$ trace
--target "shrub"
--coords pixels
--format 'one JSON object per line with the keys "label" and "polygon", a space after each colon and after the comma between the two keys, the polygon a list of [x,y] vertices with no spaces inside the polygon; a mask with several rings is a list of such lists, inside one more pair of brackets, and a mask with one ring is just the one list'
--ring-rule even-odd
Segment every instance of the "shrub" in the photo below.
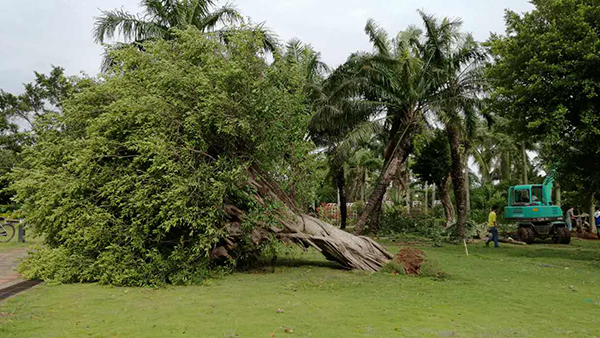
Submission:
{"label": "shrub", "polygon": [[380,233],[385,236],[394,236],[410,234],[416,235],[428,238],[438,242],[442,240],[443,238],[445,220],[442,218],[438,218],[433,214],[415,212],[414,214],[407,214],[401,206],[390,206],[385,208],[380,221]]}

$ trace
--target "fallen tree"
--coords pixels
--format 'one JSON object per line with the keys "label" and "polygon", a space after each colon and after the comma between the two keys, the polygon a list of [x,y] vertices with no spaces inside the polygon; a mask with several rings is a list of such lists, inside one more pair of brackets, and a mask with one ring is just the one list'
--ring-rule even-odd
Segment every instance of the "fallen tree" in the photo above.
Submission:
{"label": "fallen tree", "polygon": [[384,248],[369,238],[351,235],[304,213],[296,201],[303,201],[302,183],[311,176],[296,167],[310,168],[312,144],[305,139],[309,111],[305,103],[304,78],[299,65],[277,58],[269,64],[261,53],[263,40],[258,32],[242,30],[229,32],[226,45],[221,38],[190,30],[176,32],[175,40],[147,42],[142,48],[125,48],[110,52],[115,66],[100,79],[80,79],[72,96],[63,103],[63,114],[47,115],[34,123],[35,144],[25,151],[25,163],[13,173],[13,185],[28,221],[44,238],[46,247],[34,253],[23,263],[21,270],[26,277],[58,282],[97,282],[116,285],[187,284],[198,283],[211,274],[252,263],[273,251],[275,243],[282,240],[317,249],[327,258],[349,269],[377,270],[392,257]]}

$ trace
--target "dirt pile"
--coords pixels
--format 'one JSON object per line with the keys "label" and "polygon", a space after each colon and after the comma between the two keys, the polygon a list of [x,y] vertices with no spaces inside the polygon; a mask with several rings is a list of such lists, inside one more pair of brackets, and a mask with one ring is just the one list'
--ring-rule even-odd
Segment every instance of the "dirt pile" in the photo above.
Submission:
{"label": "dirt pile", "polygon": [[426,260],[426,257],[423,251],[414,248],[404,247],[398,252],[394,258],[395,262],[402,265],[405,275],[420,275],[421,267]]}

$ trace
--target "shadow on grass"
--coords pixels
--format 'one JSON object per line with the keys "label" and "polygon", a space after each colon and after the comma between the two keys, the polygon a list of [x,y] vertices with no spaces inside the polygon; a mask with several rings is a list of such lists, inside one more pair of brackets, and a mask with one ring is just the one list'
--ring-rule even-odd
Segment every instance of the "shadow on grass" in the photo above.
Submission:
{"label": "shadow on grass", "polygon": [[308,266],[328,268],[342,270],[346,270],[342,266],[335,262],[318,260],[310,260],[298,258],[278,258],[273,266],[278,267],[304,267]]}
{"label": "shadow on grass", "polygon": [[278,258],[275,262],[265,261],[261,261],[258,265],[251,269],[247,270],[247,272],[254,273],[259,273],[274,272],[278,268],[287,268],[310,267],[324,268],[338,270],[346,270],[342,266],[335,262],[297,258],[289,258],[286,257],[282,258]]}

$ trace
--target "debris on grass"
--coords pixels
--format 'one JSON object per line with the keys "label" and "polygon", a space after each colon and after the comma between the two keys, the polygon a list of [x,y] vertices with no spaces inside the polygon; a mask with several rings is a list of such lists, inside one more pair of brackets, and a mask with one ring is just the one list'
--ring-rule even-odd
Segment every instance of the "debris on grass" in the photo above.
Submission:
{"label": "debris on grass", "polygon": [[442,279],[448,277],[449,275],[441,270],[435,262],[428,260],[424,252],[418,249],[405,247],[401,249],[387,265],[383,267],[380,271],[386,273],[390,273],[394,275],[399,275],[399,274],[411,276],[430,277],[437,279]]}

